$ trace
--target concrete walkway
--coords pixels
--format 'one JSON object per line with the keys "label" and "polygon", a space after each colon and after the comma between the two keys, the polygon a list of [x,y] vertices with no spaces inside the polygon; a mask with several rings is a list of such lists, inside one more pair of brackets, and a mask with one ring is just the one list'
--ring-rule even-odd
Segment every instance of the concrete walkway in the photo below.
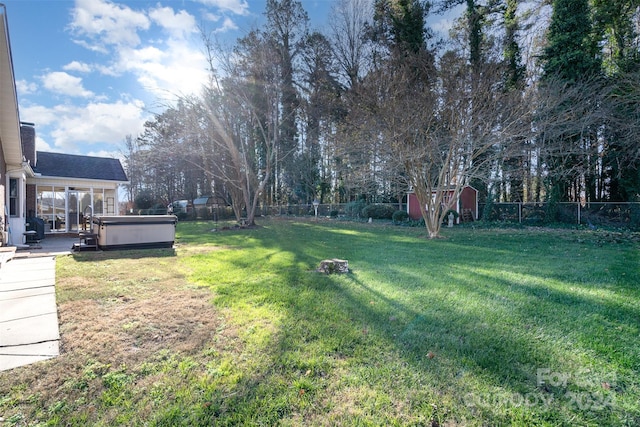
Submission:
{"label": "concrete walkway", "polygon": [[6,370],[59,356],[59,332],[55,288],[55,255],[70,254],[72,245],[78,242],[78,238],[60,237],[47,237],[41,243],[16,251],[12,258],[0,266],[0,371]]}
{"label": "concrete walkway", "polygon": [[53,255],[63,255],[72,253],[71,249],[74,244],[79,242],[79,238],[75,237],[57,236],[48,236],[37,244],[28,245],[30,246],[24,245],[17,250],[14,258],[46,256]]}
{"label": "concrete walkway", "polygon": [[59,337],[57,310],[55,295],[55,256],[15,258],[5,264],[0,271],[0,371],[9,369],[54,357],[59,354]]}

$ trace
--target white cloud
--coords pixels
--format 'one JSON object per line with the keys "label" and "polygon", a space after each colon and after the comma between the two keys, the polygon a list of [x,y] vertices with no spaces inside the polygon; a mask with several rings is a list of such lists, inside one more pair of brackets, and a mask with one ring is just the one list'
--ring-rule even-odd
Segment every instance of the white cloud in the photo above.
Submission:
{"label": "white cloud", "polygon": [[[163,98],[199,92],[207,77],[207,64],[200,45],[192,41],[190,36],[198,31],[195,18],[186,11],[158,5],[147,12],[135,11],[128,7],[102,0],[77,0],[71,27],[76,35],[82,38],[75,42],[86,47],[107,54],[112,60],[90,66],[96,71],[106,76],[126,78],[128,74],[133,76],[143,89]],[[248,6],[241,2],[226,0],[220,3],[210,2],[210,4],[226,10],[236,10],[243,13]],[[67,65],[70,71],[85,69],[82,63],[75,61]],[[237,28],[230,19],[225,19],[221,31]],[[165,37],[160,39],[158,30],[165,31]]]}
{"label": "white cloud", "polygon": [[36,151],[44,151],[49,152],[53,151],[52,148],[45,140],[38,136],[37,132],[36,135]]}
{"label": "white cloud", "polygon": [[119,54],[121,59],[121,63],[124,69],[128,69],[127,62],[134,64],[142,62],[160,62],[170,53],[153,46],[147,46],[139,49],[120,49]]}
{"label": "white cloud", "polygon": [[177,95],[183,95],[199,93],[208,76],[206,59],[200,49],[192,46],[188,41],[181,39],[168,39],[162,48],[150,47],[139,49],[128,49],[119,51],[120,61],[115,67],[120,70],[132,73],[143,88],[161,98],[173,98]]}
{"label": "white cloud", "polygon": [[226,17],[223,22],[221,27],[218,28],[213,32],[218,33],[224,33],[222,32],[237,30],[238,28],[237,24],[232,20],[230,18]]}
{"label": "white cloud", "polygon": [[20,105],[20,112],[21,120],[29,122],[35,123],[37,127],[50,125],[58,120],[57,114],[55,110],[41,105],[32,105],[26,106]]}
{"label": "white cloud", "polygon": [[57,94],[65,95],[75,97],[89,97],[93,96],[93,92],[86,90],[83,86],[81,78],[73,76],[65,72],[52,72],[42,76],[43,86],[47,89]]}
{"label": "white cloud", "polygon": [[98,72],[103,75],[107,76],[116,77],[120,76],[122,74],[122,70],[116,69],[118,68],[113,65],[115,64],[95,64],[94,68]]}
{"label": "white cloud", "polygon": [[72,20],[70,27],[75,34],[88,37],[91,41],[83,40],[77,41],[93,50],[104,51],[104,45],[115,45],[136,46],[141,42],[137,31],[149,29],[150,21],[144,13],[133,10],[129,7],[101,0],[76,0],[76,4],[72,12]]}
{"label": "white cloud", "polygon": [[211,12],[204,12],[202,15],[203,19],[207,21],[216,22],[220,20],[222,16]]}
{"label": "white cloud", "polygon": [[19,95],[26,95],[35,93],[37,91],[38,87],[36,83],[25,81],[27,80],[18,80],[14,83],[16,83],[16,89]]}
{"label": "white cloud", "polygon": [[148,119],[140,102],[117,102],[113,103],[92,103],[82,106],[60,105],[53,108],[58,119],[53,124],[53,129],[49,133],[53,139],[55,149],[60,149],[70,153],[81,151],[80,146],[85,152],[87,145],[97,144],[120,145],[126,135],[139,135],[142,131],[144,122]]}
{"label": "white cloud", "polygon": [[[41,77],[42,86],[56,94],[76,98],[91,98],[90,102],[60,104],[48,107],[41,105],[21,105],[21,117],[38,125],[37,148],[42,151],[60,151],[70,153],[87,153],[91,150],[98,155],[117,152],[126,135],[139,135],[143,130],[144,123],[150,116],[142,102],[134,98],[140,98],[139,87],[156,97],[158,102],[174,101],[176,96],[199,93],[208,76],[208,65],[198,38],[194,34],[198,32],[196,18],[187,12],[158,4],[144,11],[131,9],[139,3],[133,2],[126,5],[106,0],[76,0],[68,27],[76,43],[92,51],[106,54],[89,60],[81,57],[71,58],[60,70],[48,72]],[[236,29],[237,25],[227,15],[233,14],[246,15],[250,12],[245,0],[200,0],[204,4],[218,10],[218,32]],[[99,101],[95,94],[105,92],[112,94],[121,92],[118,102]],[[38,89],[36,84],[22,81],[17,83],[23,93],[29,93]],[[101,86],[90,86],[94,82],[92,73],[110,77],[100,81]]]}
{"label": "white cloud", "polygon": [[187,34],[197,32],[197,27],[195,18],[184,10],[174,13],[173,9],[169,7],[162,7],[158,6],[156,9],[152,9],[149,14],[150,18],[158,25],[171,34],[174,38],[182,38]]}
{"label": "white cloud", "polygon": [[127,135],[137,136],[142,132],[144,123],[150,118],[150,114],[146,112],[144,104],[138,100],[133,100],[126,102],[104,103],[94,102],[84,105],[59,104],[51,108],[40,105],[21,107],[21,120],[36,123],[36,146],[38,151],[53,151],[84,154],[88,151],[88,146],[96,146],[95,152],[102,150],[113,152],[118,150]]}
{"label": "white cloud", "polygon": [[73,71],[85,73],[91,72],[92,68],[89,64],[83,62],[75,61],[70,62],[70,63],[63,66],[62,69],[66,71]]}
{"label": "white cloud", "polygon": [[95,44],[94,42],[90,42],[85,40],[75,39],[71,40],[78,45],[90,51],[97,52],[104,54],[108,54],[109,53],[108,49],[101,45]]}
{"label": "white cloud", "polygon": [[203,4],[209,6],[216,7],[224,11],[229,11],[234,13],[238,15],[247,15],[249,12],[249,6],[247,2],[243,0],[198,0]]}
{"label": "white cloud", "polygon": [[23,121],[34,123],[36,127],[36,151],[54,151],[49,143],[42,137],[41,132],[45,133],[44,130],[59,119],[55,110],[41,105],[31,105],[27,106],[19,105],[20,113],[20,119]]}

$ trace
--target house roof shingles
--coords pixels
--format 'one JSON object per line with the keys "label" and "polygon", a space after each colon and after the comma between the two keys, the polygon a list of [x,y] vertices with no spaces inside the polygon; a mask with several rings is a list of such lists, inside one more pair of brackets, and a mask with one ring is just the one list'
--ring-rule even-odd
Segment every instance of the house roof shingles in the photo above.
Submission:
{"label": "house roof shingles", "polygon": [[33,168],[34,172],[43,176],[56,177],[88,179],[114,181],[126,182],[128,180],[120,162],[118,159],[96,157],[46,152],[37,152],[37,162],[35,167]]}

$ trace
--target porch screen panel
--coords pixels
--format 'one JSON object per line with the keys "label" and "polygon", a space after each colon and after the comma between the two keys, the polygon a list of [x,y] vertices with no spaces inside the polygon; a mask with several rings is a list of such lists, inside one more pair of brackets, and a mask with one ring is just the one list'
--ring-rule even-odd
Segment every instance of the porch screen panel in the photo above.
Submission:
{"label": "porch screen panel", "polygon": [[65,230],[66,219],[65,196],[65,187],[55,187],[54,192],[55,199],[54,200],[54,211],[55,221],[53,229],[63,231]]}
{"label": "porch screen panel", "polygon": [[115,203],[116,197],[115,190],[111,190],[105,189],[104,196],[105,196],[106,204],[105,209],[106,207],[106,214],[109,215],[115,215],[116,213],[116,208]]}
{"label": "porch screen panel", "polygon": [[79,215],[79,229],[86,230],[89,228],[89,218],[92,214],[92,198],[91,189],[78,189]]}
{"label": "porch screen panel", "polygon": [[55,194],[52,187],[43,187],[39,186],[36,188],[37,200],[36,210],[37,212],[37,216],[44,220],[46,224],[48,224],[50,230],[55,229],[54,224],[54,220],[55,216],[54,212],[55,200]]}
{"label": "porch screen panel", "polygon": [[106,212],[104,212],[103,193],[103,189],[94,189],[93,196],[93,209],[94,215],[102,215]]}

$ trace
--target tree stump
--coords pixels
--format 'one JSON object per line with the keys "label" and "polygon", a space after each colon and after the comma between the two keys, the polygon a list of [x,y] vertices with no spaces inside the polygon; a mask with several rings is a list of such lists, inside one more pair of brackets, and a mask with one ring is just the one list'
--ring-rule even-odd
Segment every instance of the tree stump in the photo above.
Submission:
{"label": "tree stump", "polygon": [[319,267],[316,271],[327,274],[332,274],[336,273],[341,274],[349,273],[348,260],[334,259],[322,260]]}

